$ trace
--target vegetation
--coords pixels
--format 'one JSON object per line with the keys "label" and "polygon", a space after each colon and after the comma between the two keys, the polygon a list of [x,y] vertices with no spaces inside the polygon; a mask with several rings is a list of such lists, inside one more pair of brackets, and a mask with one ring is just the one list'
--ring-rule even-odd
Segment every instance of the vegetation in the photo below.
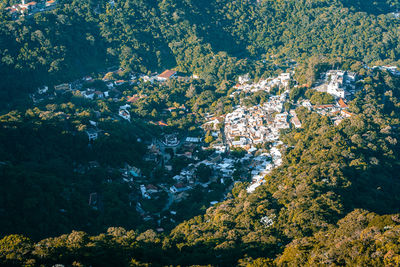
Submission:
{"label": "vegetation", "polygon": [[[376,16],[355,12],[366,7],[376,10],[372,2],[370,6],[362,2],[342,0],[280,1],[269,0],[232,2],[227,0],[200,2],[187,0],[173,1],[168,0],[160,1],[135,0],[119,1],[112,4],[105,1],[78,1],[66,2],[61,0],[56,11],[38,13],[33,16],[13,21],[7,17],[7,12],[2,9],[0,28],[1,74],[3,78],[0,83],[2,99],[10,99],[20,92],[25,92],[43,84],[53,84],[78,78],[104,67],[119,65],[128,70],[146,72],[168,68],[176,65],[179,71],[198,74],[210,83],[220,83],[232,80],[233,75],[250,70],[253,77],[260,77],[270,69],[264,62],[248,60],[251,58],[274,62],[278,68],[283,67],[288,57],[309,66],[303,70],[311,70],[321,60],[345,63],[350,67],[356,60],[368,63],[375,63],[399,60],[400,50],[397,37],[399,21],[390,15]],[[399,2],[379,1],[380,13],[394,11]],[[12,4],[4,0],[2,6]],[[312,75],[304,76],[312,79]]]}
{"label": "vegetation", "polygon": [[[34,266],[62,264],[69,266],[154,266],[168,265],[311,266],[321,265],[400,266],[400,187],[399,172],[400,78],[388,72],[368,68],[363,65],[400,63],[399,20],[389,13],[399,7],[399,1],[375,1],[323,0],[253,1],[131,0],[110,2],[102,1],[60,1],[56,10],[14,20],[2,8],[14,3],[5,0],[0,3],[0,97],[1,101],[0,132],[0,264],[6,266]],[[282,132],[283,164],[265,177],[266,183],[250,194],[246,192],[247,182],[236,183],[224,201],[208,208],[204,205],[218,194],[205,195],[201,188],[186,201],[173,207],[187,212],[162,235],[148,229],[157,227],[156,222],[143,223],[129,187],[121,180],[119,169],[126,164],[140,167],[151,182],[165,180],[165,172],[156,165],[143,160],[147,143],[164,133],[201,135],[196,127],[202,122],[206,113],[224,114],[240,103],[249,106],[262,103],[269,97],[266,92],[229,97],[237,75],[249,72],[251,77],[256,79],[284,71],[293,65],[293,59],[298,63],[295,76],[300,86],[291,88],[289,96],[292,103],[307,97],[313,105],[331,104],[334,100],[330,95],[309,89],[326,69],[335,68],[357,71],[361,77],[354,99],[348,103],[352,115],[335,127],[329,118],[298,106],[296,112],[303,127]],[[110,100],[87,101],[79,92],[60,95],[53,101],[44,100],[33,107],[24,96],[43,84],[52,85],[77,79],[89,74],[95,78],[94,83],[84,83],[82,90],[91,87],[104,92],[106,85],[98,74],[114,66],[122,66],[121,70],[108,75],[124,79],[133,71],[147,74],[173,67],[184,75],[197,74],[201,79],[172,80],[163,84],[139,83],[121,86]],[[116,116],[118,110],[133,94],[139,97],[131,103],[131,124]],[[94,119],[103,132],[95,142],[89,143],[86,131]],[[175,172],[191,162],[169,151]],[[206,182],[212,171],[207,166],[201,165],[196,174],[201,182]],[[159,203],[144,201],[143,206],[159,211]],[[240,159],[247,152],[236,148],[231,154]],[[208,190],[221,193],[223,187],[218,185]],[[94,193],[98,198],[95,206],[89,203]],[[155,126],[155,121],[164,121],[168,127]],[[204,142],[213,143],[213,138],[208,132]]]}
{"label": "vegetation", "polygon": [[[369,78],[363,80],[362,89],[350,104],[351,111],[358,114],[346,120],[336,127],[331,124],[328,118],[301,108],[296,111],[303,124],[302,128],[285,133],[282,139],[289,145],[284,157],[284,164],[266,177],[267,182],[251,194],[246,193],[246,183],[236,184],[227,200],[208,209],[204,215],[195,217],[179,225],[167,235],[159,235],[151,231],[141,233],[113,228],[106,234],[90,236],[83,232],[75,232],[55,238],[46,239],[36,243],[20,235],[11,235],[3,238],[0,255],[6,264],[60,264],[106,265],[110,263],[107,255],[116,254],[112,261],[124,265],[147,263],[154,265],[164,264],[169,265],[220,264],[224,265],[265,263],[280,265],[310,265],[331,263],[335,264],[388,265],[397,263],[399,257],[398,230],[399,224],[398,215],[376,215],[398,213],[400,182],[397,177],[399,150],[397,141],[399,137],[397,127],[399,120],[400,79],[383,72],[368,72]],[[208,170],[204,167],[198,175],[206,175]],[[354,256],[353,249],[366,252]],[[98,257],[99,250],[103,256]]]}

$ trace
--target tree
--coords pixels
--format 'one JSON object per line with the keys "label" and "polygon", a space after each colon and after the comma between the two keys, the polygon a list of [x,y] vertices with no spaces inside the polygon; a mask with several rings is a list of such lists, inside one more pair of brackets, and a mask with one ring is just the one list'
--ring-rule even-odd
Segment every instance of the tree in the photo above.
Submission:
{"label": "tree", "polygon": [[207,144],[208,144],[214,141],[214,140],[213,136],[209,135],[207,135],[204,140]]}

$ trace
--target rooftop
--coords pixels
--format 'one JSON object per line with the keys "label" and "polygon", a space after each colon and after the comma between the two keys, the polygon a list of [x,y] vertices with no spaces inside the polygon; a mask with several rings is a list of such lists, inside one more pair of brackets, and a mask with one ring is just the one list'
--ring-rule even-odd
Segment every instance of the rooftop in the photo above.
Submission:
{"label": "rooftop", "polygon": [[161,73],[158,77],[160,78],[164,78],[167,79],[174,75],[175,73],[176,75],[176,71],[170,70],[165,70],[165,71]]}

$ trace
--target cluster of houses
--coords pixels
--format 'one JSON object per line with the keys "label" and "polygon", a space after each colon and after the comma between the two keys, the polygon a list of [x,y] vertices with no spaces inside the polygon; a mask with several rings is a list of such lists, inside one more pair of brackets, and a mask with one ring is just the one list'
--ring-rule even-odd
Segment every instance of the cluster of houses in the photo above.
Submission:
{"label": "cluster of houses", "polygon": [[[300,104],[300,105],[305,107],[311,111],[318,113],[318,114],[330,117],[336,127],[338,125],[346,118],[348,118],[354,115],[354,114],[348,111],[348,106],[345,99],[341,98],[338,98],[335,104],[316,105],[314,106],[311,104],[309,100],[303,100]],[[294,115],[292,118],[292,122],[295,126],[297,129],[298,127],[296,125]],[[298,121],[298,125],[301,125],[300,121]],[[292,115],[292,110],[290,112]]]}
{"label": "cluster of houses", "polygon": [[[239,160],[228,156],[223,157],[219,154],[213,154],[206,159],[198,162],[189,164],[187,167],[183,168],[179,174],[174,176],[173,179],[177,182],[172,186],[170,188],[170,192],[174,194],[178,194],[192,189],[197,185],[207,189],[212,182],[219,182],[223,184],[225,183],[227,179],[233,179],[232,175],[235,169],[234,164]],[[199,182],[197,175],[197,170],[201,165],[206,166],[211,169],[211,174],[207,182]]]}
{"label": "cluster of houses", "polygon": [[[316,87],[316,91],[325,92],[335,97],[337,103],[333,104],[318,105],[314,106],[308,100],[304,100],[299,104],[309,109],[322,115],[329,116],[333,122],[336,126],[340,124],[343,120],[343,119],[351,117],[353,114],[348,111],[348,106],[346,102],[354,95],[356,90],[355,83],[357,79],[356,73],[346,71],[338,70],[330,70],[323,74],[324,79],[323,83]],[[296,119],[292,118],[292,122],[294,123]]]}
{"label": "cluster of houses", "polygon": [[[163,82],[175,77],[176,77],[176,72],[171,70],[167,70],[160,74],[154,74],[153,79],[150,79],[148,75],[131,73],[129,79],[130,80],[114,80],[112,77],[113,74],[118,74],[123,72],[123,68],[118,70],[107,72],[102,79],[108,90],[102,91],[88,86],[83,90],[83,85],[89,85],[95,81],[91,76],[86,76],[79,80],[69,83],[65,83],[54,86],[54,91],[50,90],[48,86],[39,87],[36,94],[31,95],[31,98],[38,98],[40,101],[40,96],[44,97],[47,93],[61,95],[67,92],[76,92],[86,99],[92,100],[99,99],[106,99],[111,98],[115,101],[119,101],[122,96],[122,92],[117,88],[128,83],[129,85],[140,84],[141,80],[142,82],[157,80],[155,81]],[[126,102],[133,103],[146,96],[137,94],[129,97]],[[185,107],[179,107],[175,109],[185,109]]]}
{"label": "cluster of houses", "polygon": [[282,164],[282,155],[280,151],[279,147],[284,146],[283,142],[279,141],[274,142],[269,152],[270,153],[263,153],[253,158],[252,163],[253,168],[251,172],[251,184],[247,187],[247,192],[250,193],[254,192],[254,190],[265,182],[264,177],[270,173],[274,169]]}
{"label": "cluster of houses", "polygon": [[230,97],[234,97],[242,92],[249,93],[254,93],[258,91],[265,91],[270,92],[274,88],[288,88],[291,78],[291,73],[283,73],[276,77],[261,80],[256,83],[250,83],[251,79],[250,79],[248,74],[239,77],[238,82],[235,86],[235,91],[231,93]]}
{"label": "cluster of houses", "polygon": [[56,0],[42,1],[37,2],[33,1],[26,3],[26,1],[22,0],[20,4],[16,4],[5,8],[10,14],[13,19],[17,19],[21,16],[29,16],[40,12],[53,10],[57,5],[57,4]]}
{"label": "cluster of houses", "polygon": [[111,81],[110,77],[112,77],[114,73],[115,74],[121,73],[124,70],[120,69],[119,70],[107,72],[104,76],[103,79],[104,82],[108,82],[107,86],[111,87],[116,86],[118,86],[129,83],[131,85],[140,83],[140,81],[144,82],[148,82],[152,83],[157,82],[165,82],[171,79],[176,78],[180,79],[184,79],[187,77],[184,77],[178,76],[176,71],[168,69],[161,73],[162,74],[154,73],[148,75],[141,73],[134,73],[130,74],[130,76],[128,80],[121,80]]}
{"label": "cluster of houses", "polygon": [[156,194],[160,193],[163,190],[152,184],[146,184],[148,185],[141,184],[140,187],[141,194],[143,199],[148,199],[148,200],[152,199],[155,195]]}
{"label": "cluster of houses", "polygon": [[[115,102],[120,102],[123,95],[118,87],[125,84],[131,84],[140,83],[140,81],[146,81],[146,75],[142,74],[131,74],[129,81],[123,80],[116,80],[112,79],[112,75],[121,73],[124,69],[120,69],[108,72],[104,75],[103,82],[105,82],[107,90],[99,90],[90,85],[95,81],[91,76],[86,76],[81,79],[69,83],[65,83],[56,85],[51,89],[46,85],[39,87],[36,92],[29,95],[35,105],[45,100],[53,100],[57,97],[69,92],[77,96],[80,96],[86,99],[91,100],[105,99],[114,101]],[[126,98],[126,104],[119,107],[118,114],[115,119],[121,118],[130,121],[131,117],[129,110],[132,107],[129,105],[135,102],[142,98],[148,97],[144,95],[135,94]],[[89,143],[95,141],[98,137],[101,130],[91,123],[86,131],[88,137]],[[155,75],[157,81],[162,82],[166,81],[169,79],[176,77],[176,72],[171,70],[167,70],[159,75]],[[185,110],[187,109],[183,106],[170,109],[171,112],[176,109]],[[156,124],[161,126],[168,125],[161,121]],[[169,145],[173,143],[167,136],[166,139]]]}
{"label": "cluster of houses", "polygon": [[206,122],[200,127],[206,132],[210,132],[211,136],[215,139],[210,145],[217,153],[223,153],[228,152],[229,148],[226,144],[222,134],[221,132],[220,125],[223,125],[226,115],[216,116],[213,114],[206,114],[205,116]]}
{"label": "cluster of houses", "polygon": [[230,146],[237,147],[249,148],[253,145],[276,141],[279,137],[279,133],[281,129],[286,129],[290,127],[289,118],[290,116],[295,117],[296,127],[301,127],[301,124],[297,123],[295,113],[288,114],[287,112],[283,112],[283,104],[286,100],[287,92],[279,96],[271,96],[266,103],[248,108],[240,106],[236,108],[233,112],[226,115],[225,120],[225,134],[227,142]]}
{"label": "cluster of houses", "polygon": [[[152,83],[156,81],[160,82],[164,82],[170,79],[178,77],[177,76],[177,72],[173,70],[166,70],[160,74],[156,73],[150,74],[152,75],[147,75],[140,73],[134,73],[130,74],[129,80],[119,80],[112,82],[117,86],[122,85],[128,83],[132,84],[136,83],[140,79],[144,82],[150,82]],[[119,69],[115,71],[111,71],[105,74],[103,78],[103,81],[107,82],[111,80],[110,78],[113,74],[117,74],[123,72],[123,69]],[[108,83],[111,84],[113,83]]]}
{"label": "cluster of houses", "polygon": [[[251,183],[246,191],[250,193],[265,182],[265,177],[276,167],[282,164],[281,148],[285,146],[279,139],[280,129],[288,129],[292,125],[296,128],[302,128],[301,123],[294,109],[284,113],[284,105],[288,100],[288,88],[291,77],[291,73],[284,73],[275,78],[270,78],[251,85],[249,75],[239,77],[239,83],[236,87],[237,92],[253,93],[260,90],[271,91],[273,87],[287,88],[282,94],[275,96],[270,96],[267,102],[248,108],[241,106],[235,107],[233,112],[216,117],[211,115],[206,117],[207,122],[201,127],[212,135],[216,140],[210,146],[217,151],[201,160],[193,155],[196,149],[202,149],[203,139],[198,137],[187,137],[179,141],[177,134],[164,134],[160,140],[154,141],[149,147],[143,160],[156,166],[162,166],[169,172],[173,182],[168,184],[146,184],[140,169],[126,165],[121,171],[123,181],[133,186],[140,197],[145,200],[157,199],[159,193],[165,192],[172,196],[173,201],[185,198],[196,185],[208,190],[209,184],[217,182],[225,185],[228,180],[232,180],[239,162],[250,171]],[[321,114],[330,116],[337,126],[344,118],[352,116],[346,103],[346,99],[352,92],[356,78],[355,74],[343,71],[334,70],[326,73],[325,80],[325,92],[335,96],[337,104],[314,106],[307,99],[298,104]],[[98,91],[93,88],[82,89],[82,82],[58,85],[53,88],[57,95],[69,91],[78,91],[83,97],[91,100],[114,97],[117,101],[121,101],[122,94],[117,88],[122,85],[143,82],[164,82],[177,76],[175,71],[167,70],[162,73],[148,76],[141,74],[137,75],[131,74],[129,81],[117,80],[113,81],[112,76],[115,72],[110,72],[104,76],[103,81],[106,82],[107,91]],[[177,156],[183,156],[191,160],[189,164],[176,174],[164,151],[166,147],[171,148],[175,151]],[[136,94],[126,98],[126,104],[119,107],[118,114],[121,118],[130,121],[129,105],[146,96]],[[86,131],[90,142],[96,140],[100,132],[96,122],[90,122],[90,126]],[[242,147],[248,151],[241,160],[228,154],[230,147]],[[197,178],[199,168],[206,166],[211,170],[211,174],[207,182],[202,182]],[[39,87],[36,95],[41,96],[49,94],[48,86]],[[164,112],[185,111],[185,106],[167,108]],[[256,149],[257,144],[271,143],[270,149]],[[91,83],[94,79],[85,76],[83,83]],[[164,121],[154,122],[160,126],[167,125]],[[137,210],[144,211],[138,201]],[[93,203],[98,202],[93,195]],[[243,175],[243,179],[250,177]]]}
{"label": "cluster of houses", "polygon": [[383,70],[387,71],[396,76],[400,76],[400,71],[399,71],[397,66],[393,66],[388,65],[384,66],[374,66],[371,68],[367,67],[367,69],[376,69]]}

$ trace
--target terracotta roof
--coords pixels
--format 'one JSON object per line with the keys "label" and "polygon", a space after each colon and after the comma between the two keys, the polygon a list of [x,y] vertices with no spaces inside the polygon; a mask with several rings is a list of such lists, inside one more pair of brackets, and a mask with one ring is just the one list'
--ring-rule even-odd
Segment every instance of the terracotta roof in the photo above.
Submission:
{"label": "terracotta roof", "polygon": [[176,75],[176,71],[170,70],[166,70],[157,77],[162,78],[163,78],[167,79],[174,75],[175,73]]}
{"label": "terracotta roof", "polygon": [[55,3],[55,0],[51,0],[46,2],[47,4],[51,4]]}
{"label": "terracotta roof", "polygon": [[342,108],[347,108],[348,106],[341,97],[338,101],[339,106]]}
{"label": "terracotta roof", "polygon": [[132,103],[137,101],[139,98],[137,95],[132,95],[134,96],[128,97],[127,101]]}
{"label": "terracotta roof", "polygon": [[158,121],[157,124],[160,126],[168,126],[168,124],[166,124],[166,123],[162,121]]}
{"label": "terracotta roof", "polygon": [[327,105],[323,105],[315,106],[315,108],[320,109],[326,108],[330,108],[334,106],[331,104],[325,104]]}
{"label": "terracotta roof", "polygon": [[35,5],[38,3],[33,1],[28,3],[25,5],[32,6],[30,5]]}
{"label": "terracotta roof", "polygon": [[185,185],[181,183],[176,184],[175,185],[174,184],[175,188],[179,189],[180,188],[185,188]]}
{"label": "terracotta roof", "polygon": [[353,116],[354,114],[346,110],[342,110],[342,112],[346,114],[346,115]]}
{"label": "terracotta roof", "polygon": [[149,185],[146,185],[146,189],[149,190],[153,190],[151,189],[156,190],[157,190],[159,189],[155,186],[151,184],[147,184]]}

